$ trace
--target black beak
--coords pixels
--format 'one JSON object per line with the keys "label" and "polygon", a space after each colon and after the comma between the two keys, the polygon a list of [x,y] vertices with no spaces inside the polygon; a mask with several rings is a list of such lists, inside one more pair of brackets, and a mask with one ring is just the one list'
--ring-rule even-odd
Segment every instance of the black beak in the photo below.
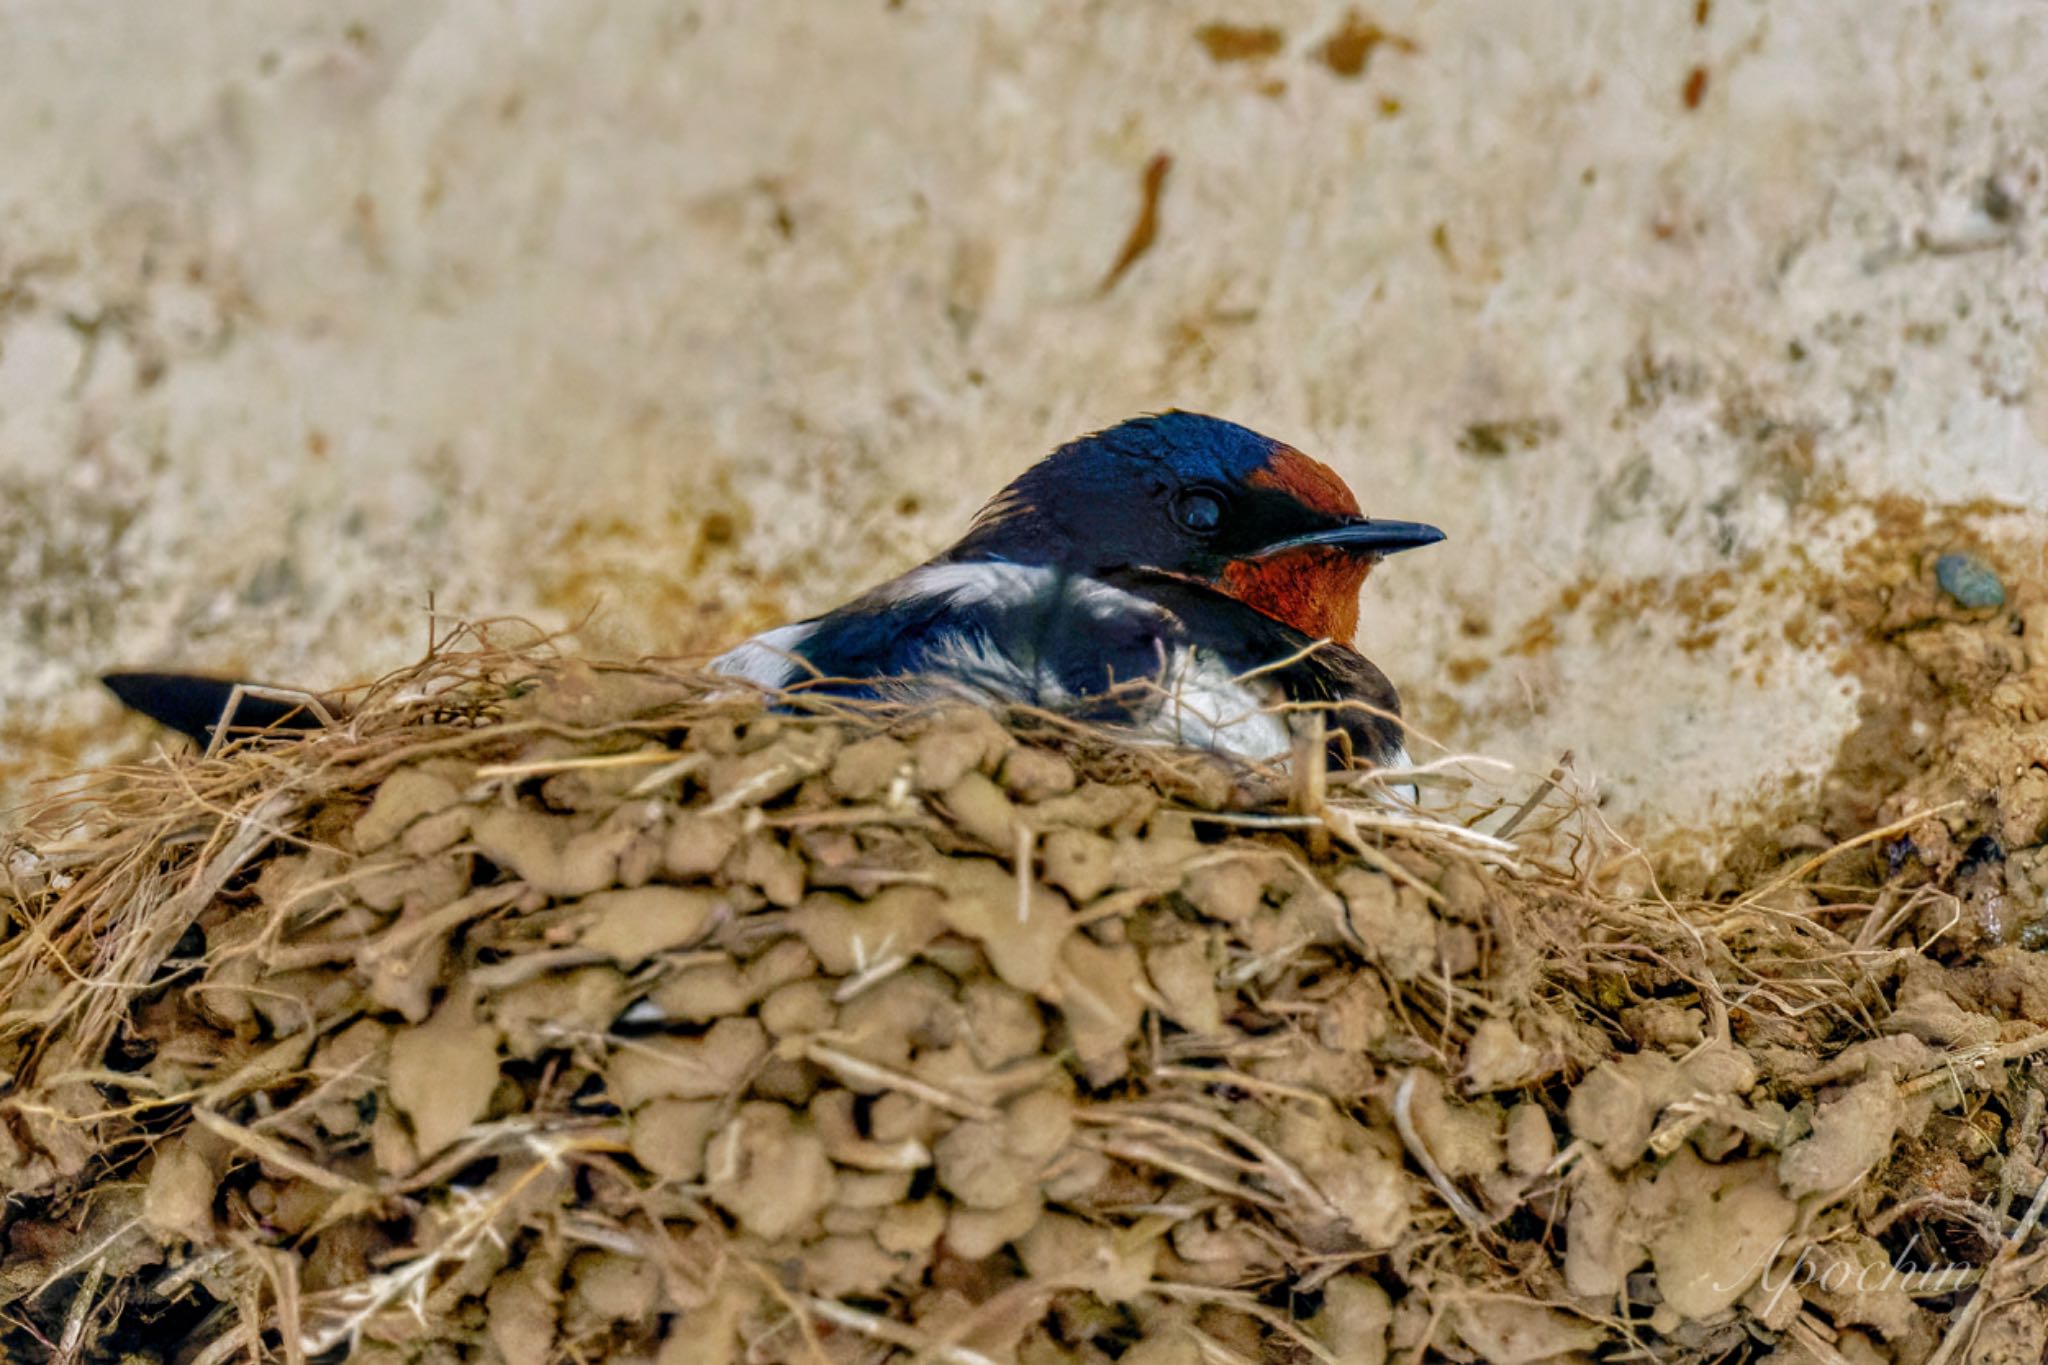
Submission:
{"label": "black beak", "polygon": [[1395,520],[1361,519],[1327,529],[1291,537],[1269,544],[1248,557],[1263,558],[1299,549],[1326,548],[1342,550],[1362,556],[1376,557],[1435,544],[1447,538],[1442,530],[1427,524]]}

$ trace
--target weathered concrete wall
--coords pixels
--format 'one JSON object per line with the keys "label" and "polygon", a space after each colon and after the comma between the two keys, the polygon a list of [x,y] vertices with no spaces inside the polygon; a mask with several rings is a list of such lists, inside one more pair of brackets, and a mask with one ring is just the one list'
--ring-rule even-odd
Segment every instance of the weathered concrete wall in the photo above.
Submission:
{"label": "weathered concrete wall", "polygon": [[[989,491],[1057,441],[1139,410],[1177,404],[1236,417],[1331,459],[1381,513],[1438,520],[1453,543],[1389,565],[1370,588],[1365,639],[1431,729],[1541,765],[1569,745],[1629,812],[1650,801],[1679,823],[1723,815],[1787,772],[1824,766],[1856,712],[1811,596],[1842,550],[1915,503],[1999,502],[1935,524],[1992,536],[1995,558],[2035,554],[2048,497],[2048,34],[2033,3],[1374,3],[1099,4],[430,2],[113,7],[15,0],[0,25],[0,750],[20,775],[103,752],[123,732],[86,679],[116,661],[209,665],[325,682],[380,673],[419,651],[430,591],[444,613],[526,613],[608,651],[688,650],[832,600],[942,544]],[[1155,243],[1107,292],[1099,288],[1137,214],[1143,168],[1170,153]]]}

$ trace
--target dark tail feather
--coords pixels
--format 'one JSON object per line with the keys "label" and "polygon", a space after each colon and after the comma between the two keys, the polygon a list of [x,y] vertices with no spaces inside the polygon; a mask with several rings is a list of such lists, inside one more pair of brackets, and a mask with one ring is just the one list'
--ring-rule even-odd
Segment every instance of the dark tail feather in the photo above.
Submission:
{"label": "dark tail feather", "polygon": [[[226,709],[238,681],[197,675],[133,671],[105,674],[101,680],[125,706],[187,736],[204,747],[209,742]],[[320,722],[302,702],[277,700],[243,694],[229,723],[232,734],[252,733],[271,728],[298,730],[319,728]]]}

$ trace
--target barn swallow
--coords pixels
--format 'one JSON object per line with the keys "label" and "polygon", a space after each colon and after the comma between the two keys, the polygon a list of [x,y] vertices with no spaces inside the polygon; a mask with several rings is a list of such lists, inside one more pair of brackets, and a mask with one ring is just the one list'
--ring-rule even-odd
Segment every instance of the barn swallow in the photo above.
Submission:
{"label": "barn swallow", "polygon": [[[1405,764],[1398,693],[1384,674],[1354,648],[1361,587],[1382,556],[1443,540],[1435,526],[1365,517],[1349,488],[1330,467],[1284,444],[1222,419],[1175,411],[1134,419],[1067,444],[1029,469],[987,504],[952,548],[829,612],[759,634],[712,661],[710,671],[781,693],[914,701],[960,696],[993,705],[1026,705],[1126,727],[1143,737],[1260,761],[1285,757],[1293,748],[1292,711],[1323,709],[1338,758],[1382,767]],[[105,680],[125,704],[207,744],[236,684],[178,674],[120,673]],[[231,723],[237,728],[319,723],[297,694],[242,687]]]}
{"label": "barn swallow", "polygon": [[773,690],[909,699],[961,694],[996,704],[1023,704],[1128,726],[1152,738],[1256,760],[1278,759],[1293,748],[1288,713],[1310,706],[1326,709],[1332,733],[1353,758],[1385,767],[1404,762],[1398,693],[1382,672],[1354,648],[1361,587],[1379,558],[1444,539],[1434,526],[1364,517],[1352,492],[1331,468],[1287,445],[1218,418],[1175,411],[1131,420],[1070,443],[1035,465],[984,507],[960,541],[937,557],[821,616],[768,631],[716,659],[711,668]]}

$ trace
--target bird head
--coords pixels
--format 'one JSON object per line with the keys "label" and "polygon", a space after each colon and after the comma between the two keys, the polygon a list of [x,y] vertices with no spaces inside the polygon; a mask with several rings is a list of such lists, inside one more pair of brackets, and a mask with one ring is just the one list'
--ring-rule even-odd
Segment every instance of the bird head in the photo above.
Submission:
{"label": "bird head", "polygon": [[1444,534],[1432,525],[1366,518],[1349,488],[1331,468],[1291,447],[1228,421],[1192,413],[1175,411],[1134,419],[1074,441],[1027,470],[982,510],[965,538],[942,558],[950,560],[994,559],[1059,566],[1082,574],[1139,568],[1199,582],[1314,637],[1351,643],[1357,626],[1359,589],[1381,556],[1438,542]]}

